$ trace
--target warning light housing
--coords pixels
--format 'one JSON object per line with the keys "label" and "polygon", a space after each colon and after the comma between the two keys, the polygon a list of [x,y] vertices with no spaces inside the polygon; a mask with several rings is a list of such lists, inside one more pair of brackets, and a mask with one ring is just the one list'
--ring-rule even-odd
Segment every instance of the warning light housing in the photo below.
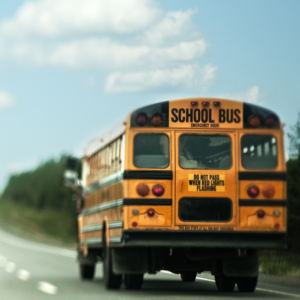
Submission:
{"label": "warning light housing", "polygon": [[136,118],[136,123],[141,126],[143,126],[147,124],[148,120],[148,118],[146,114],[144,113],[140,113]]}
{"label": "warning light housing", "polygon": [[152,191],[155,196],[159,196],[158,197],[163,195],[164,193],[164,187],[162,185],[158,184],[157,184],[153,186]]}
{"label": "warning light housing", "polygon": [[141,184],[137,187],[137,191],[140,196],[144,197],[148,195],[150,190],[149,191],[149,187],[145,184]]}
{"label": "warning light housing", "polygon": [[254,198],[258,196],[260,192],[259,188],[255,185],[250,185],[247,190],[248,195],[253,198]]}
{"label": "warning light housing", "polygon": [[251,127],[255,128],[261,125],[261,120],[260,116],[256,115],[252,115],[249,119],[248,122]]}
{"label": "warning light housing", "polygon": [[162,124],[163,120],[163,118],[161,114],[157,113],[156,113],[152,116],[151,120],[151,124],[154,126],[158,126]]}

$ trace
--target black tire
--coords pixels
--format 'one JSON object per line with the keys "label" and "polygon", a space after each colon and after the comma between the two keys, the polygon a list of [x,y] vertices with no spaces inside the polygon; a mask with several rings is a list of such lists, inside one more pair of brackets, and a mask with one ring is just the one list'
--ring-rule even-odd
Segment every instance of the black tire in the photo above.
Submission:
{"label": "black tire", "polygon": [[103,271],[104,281],[106,288],[111,289],[119,289],[122,283],[122,275],[117,275],[113,273],[112,268],[112,255],[111,250],[110,248],[106,246],[106,235],[104,230],[103,239]]}
{"label": "black tire", "polygon": [[79,267],[80,278],[83,280],[92,280],[94,278],[95,270],[95,265],[81,264],[80,262]]}
{"label": "black tire", "polygon": [[181,278],[183,282],[194,282],[196,278],[197,274],[197,272],[184,272],[180,274]]}
{"label": "black tire", "polygon": [[144,274],[124,274],[124,281],[126,289],[136,289],[136,290],[141,288],[142,287]]}
{"label": "black tire", "polygon": [[223,292],[231,292],[234,290],[235,286],[235,277],[231,277],[223,275],[216,275],[215,278],[215,280],[218,291]]}
{"label": "black tire", "polygon": [[257,284],[258,277],[257,276],[255,277],[238,277],[237,280],[237,286],[240,292],[254,292]]}

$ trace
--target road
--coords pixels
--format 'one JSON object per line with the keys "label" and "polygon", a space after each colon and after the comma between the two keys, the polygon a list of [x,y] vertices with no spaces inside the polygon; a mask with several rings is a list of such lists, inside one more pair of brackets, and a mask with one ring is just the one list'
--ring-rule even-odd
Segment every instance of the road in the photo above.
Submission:
{"label": "road", "polygon": [[78,275],[78,267],[75,259],[76,255],[75,251],[40,244],[19,238],[0,230],[0,300],[32,300],[55,299],[59,300],[106,299],[122,299],[126,300],[141,299],[142,296],[144,300],[151,299],[186,299],[190,300],[199,299],[227,299],[295,299],[300,298],[300,286],[291,288],[279,283],[275,285],[259,282],[258,287],[255,293],[240,293],[236,290],[232,293],[219,293],[216,289],[213,277],[209,274],[204,273],[198,276],[196,282],[192,283],[182,283],[179,276],[168,272],[161,272],[156,275],[146,275],[142,289],[138,291],[134,291],[126,290],[124,286],[119,290],[106,290],[103,283],[102,274],[102,267],[100,263],[97,267],[96,278],[92,281],[80,281]]}

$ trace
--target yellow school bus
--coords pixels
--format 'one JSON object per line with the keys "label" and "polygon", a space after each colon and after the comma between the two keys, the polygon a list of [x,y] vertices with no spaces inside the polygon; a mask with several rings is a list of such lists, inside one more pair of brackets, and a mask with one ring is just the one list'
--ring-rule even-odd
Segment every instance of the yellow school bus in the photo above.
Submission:
{"label": "yellow school bus", "polygon": [[198,272],[209,271],[215,276],[218,291],[233,291],[236,283],[240,292],[251,292],[255,291],[258,275],[258,249],[282,249],[286,247],[287,212],[286,205],[286,171],[283,140],[283,127],[277,115],[268,109],[242,102],[215,98],[193,98],[161,102],[139,108],[100,137],[91,141],[86,148],[86,154],[83,158],[81,211],[78,218],[79,232],[78,257],[81,279],[93,279],[96,262],[103,260],[104,281],[107,288],[120,288],[123,280],[127,289],[141,289],[144,273],[155,274],[163,269],[180,275],[183,281],[195,281]]}

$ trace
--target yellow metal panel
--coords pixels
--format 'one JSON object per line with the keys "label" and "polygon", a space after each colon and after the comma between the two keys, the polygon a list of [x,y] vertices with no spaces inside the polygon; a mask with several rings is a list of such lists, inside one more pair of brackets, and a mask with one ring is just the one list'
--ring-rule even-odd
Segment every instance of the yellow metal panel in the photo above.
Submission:
{"label": "yellow metal panel", "polygon": [[[286,209],[282,207],[278,207],[274,206],[275,207],[240,207],[240,226],[246,228],[252,228],[258,231],[266,230],[279,231],[286,231],[285,216],[285,211]],[[262,210],[265,212],[265,216],[262,218],[258,218],[257,214],[258,210]],[[280,211],[280,216],[276,218],[273,214],[274,210]],[[280,225],[280,229],[279,230],[274,227],[276,223]]]}
{"label": "yellow metal panel", "polygon": [[[171,206],[130,206],[128,207],[129,219],[129,228],[145,228],[150,229],[153,227],[157,228],[158,227],[170,227],[171,225]],[[154,216],[150,217],[148,216],[147,212],[150,208],[155,210],[155,212]],[[138,211],[138,215],[133,215],[132,211],[133,209],[137,209]],[[137,223],[137,227],[133,227],[132,225],[133,221]]]}

